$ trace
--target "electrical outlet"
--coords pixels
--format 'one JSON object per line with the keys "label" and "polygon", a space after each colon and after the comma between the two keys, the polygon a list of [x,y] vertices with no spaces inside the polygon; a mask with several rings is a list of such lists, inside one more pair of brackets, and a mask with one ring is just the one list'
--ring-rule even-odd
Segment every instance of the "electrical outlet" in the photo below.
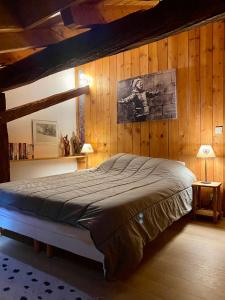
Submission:
{"label": "electrical outlet", "polygon": [[220,135],[223,133],[223,126],[216,126],[215,129],[215,134]]}

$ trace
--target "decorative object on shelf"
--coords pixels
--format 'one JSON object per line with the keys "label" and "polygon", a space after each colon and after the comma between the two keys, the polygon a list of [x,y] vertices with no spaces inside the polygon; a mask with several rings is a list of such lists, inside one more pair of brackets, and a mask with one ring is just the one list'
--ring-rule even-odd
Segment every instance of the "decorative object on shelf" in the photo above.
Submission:
{"label": "decorative object on shelf", "polygon": [[33,159],[33,144],[21,143],[10,143],[8,144],[9,158],[11,160],[20,160]]}
{"label": "decorative object on shelf", "polygon": [[57,144],[58,142],[58,137],[57,122],[55,121],[49,121],[37,120],[33,120],[33,140],[34,144],[38,144],[42,143],[46,144]]}
{"label": "decorative object on shelf", "polygon": [[92,153],[94,152],[93,148],[91,144],[85,144],[87,143],[83,144],[83,146],[81,150],[81,153],[86,154],[86,168],[88,168],[88,154]]}
{"label": "decorative object on shelf", "polygon": [[63,137],[64,149],[64,154],[65,156],[69,156],[70,154],[70,143],[68,137],[68,135],[67,135]]}
{"label": "decorative object on shelf", "polygon": [[177,118],[176,82],[176,69],[154,73],[119,81],[117,87],[117,123],[137,122],[142,121],[153,120],[172,119]]}
{"label": "decorative object on shelf", "polygon": [[215,158],[216,156],[213,149],[211,145],[201,145],[197,154],[197,158],[204,158],[205,160],[205,180],[201,182],[207,184],[211,183],[212,182],[208,181],[207,176],[207,159],[210,158]]}
{"label": "decorative object on shelf", "polygon": [[78,136],[79,135],[73,135],[72,139],[73,149],[74,154],[78,154],[81,153],[81,142]]}

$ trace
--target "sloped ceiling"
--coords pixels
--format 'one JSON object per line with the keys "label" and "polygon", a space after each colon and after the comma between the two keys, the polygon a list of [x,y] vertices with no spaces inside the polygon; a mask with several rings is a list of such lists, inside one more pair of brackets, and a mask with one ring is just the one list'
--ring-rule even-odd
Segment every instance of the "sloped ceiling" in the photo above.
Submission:
{"label": "sloped ceiling", "polygon": [[2,67],[11,64],[40,50],[50,45],[74,36],[91,29],[95,25],[108,23],[137,11],[154,7],[159,1],[151,0],[147,1],[137,0],[136,1],[126,0],[121,1],[115,0],[64,0],[3,0],[0,4],[0,64]]}
{"label": "sloped ceiling", "polygon": [[69,0],[30,0],[27,7],[28,0],[17,0],[15,7],[13,0],[1,1],[0,14],[4,13],[4,18],[0,18],[0,35],[1,39],[0,52],[0,61],[4,67],[0,71],[0,90],[3,91],[23,85],[69,67],[76,66],[101,57],[117,53],[164,37],[169,35],[209,21],[224,18],[225,10],[225,0],[167,0],[157,1],[103,0],[94,0],[90,1],[80,0],[75,1]]}

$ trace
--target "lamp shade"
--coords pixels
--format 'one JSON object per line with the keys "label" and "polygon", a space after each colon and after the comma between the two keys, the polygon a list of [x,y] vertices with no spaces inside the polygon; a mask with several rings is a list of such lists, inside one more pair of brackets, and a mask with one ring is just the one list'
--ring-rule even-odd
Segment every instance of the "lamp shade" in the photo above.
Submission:
{"label": "lamp shade", "polygon": [[85,154],[89,153],[93,153],[94,152],[92,147],[91,144],[84,144],[81,150],[81,153],[85,153]]}
{"label": "lamp shade", "polygon": [[201,145],[197,154],[197,157],[200,158],[215,158],[216,156],[213,149],[211,145]]}

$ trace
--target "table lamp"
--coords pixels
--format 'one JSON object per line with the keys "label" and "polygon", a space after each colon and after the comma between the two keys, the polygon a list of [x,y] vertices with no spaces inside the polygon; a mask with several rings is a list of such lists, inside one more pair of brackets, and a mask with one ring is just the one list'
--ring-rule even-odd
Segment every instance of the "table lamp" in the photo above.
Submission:
{"label": "table lamp", "polygon": [[86,154],[86,167],[88,167],[88,155],[89,153],[93,153],[94,152],[92,147],[91,144],[85,144],[87,143],[83,144],[83,146],[81,150],[81,153]]}
{"label": "table lamp", "polygon": [[213,149],[211,145],[201,145],[197,154],[197,158],[204,158],[205,160],[205,180],[201,182],[207,184],[211,183],[211,182],[207,180],[207,159],[210,158],[214,158],[216,157]]}

